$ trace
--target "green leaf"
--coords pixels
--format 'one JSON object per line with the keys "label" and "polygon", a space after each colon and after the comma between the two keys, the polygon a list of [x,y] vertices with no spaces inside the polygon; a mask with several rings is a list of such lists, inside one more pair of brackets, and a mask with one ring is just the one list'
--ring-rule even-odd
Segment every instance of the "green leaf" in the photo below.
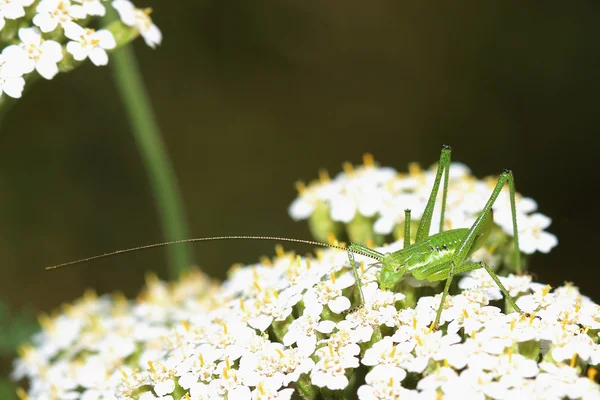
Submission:
{"label": "green leaf", "polygon": [[4,400],[16,400],[17,398],[16,392],[14,387],[11,381],[10,381],[6,378],[0,378],[0,398]]}
{"label": "green leaf", "polygon": [[[40,329],[38,322],[32,310],[26,308],[22,309],[16,313],[11,313],[7,304],[0,301],[0,356],[14,356],[18,347],[29,340],[34,333]],[[4,397],[0,396],[3,400]]]}

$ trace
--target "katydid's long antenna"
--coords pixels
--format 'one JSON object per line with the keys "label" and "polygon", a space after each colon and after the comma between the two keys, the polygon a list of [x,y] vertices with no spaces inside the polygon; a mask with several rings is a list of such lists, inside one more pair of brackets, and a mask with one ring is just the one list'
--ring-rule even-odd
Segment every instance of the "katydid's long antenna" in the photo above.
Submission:
{"label": "katydid's long antenna", "polygon": [[375,258],[365,253],[340,246],[315,241],[289,238],[281,237],[263,236],[235,235],[236,236],[224,236],[208,237],[187,239],[158,243],[119,250],[81,259],[51,266],[45,267],[46,270],[51,270],[86,262],[102,258],[113,256],[120,254],[154,248],[163,247],[168,245],[206,241],[225,240],[265,240],[276,241],[293,242],[333,248],[348,251],[374,259]]}

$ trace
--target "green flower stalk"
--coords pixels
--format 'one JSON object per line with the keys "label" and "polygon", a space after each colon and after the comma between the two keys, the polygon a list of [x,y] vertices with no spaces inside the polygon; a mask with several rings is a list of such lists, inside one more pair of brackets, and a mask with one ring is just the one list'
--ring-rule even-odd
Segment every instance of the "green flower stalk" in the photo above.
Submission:
{"label": "green flower stalk", "polygon": [[[133,53],[126,46],[140,35],[149,47],[155,48],[162,41],[162,34],[150,17],[151,9],[138,9],[128,0],[113,0],[107,8],[101,0],[14,0],[0,4],[0,122],[22,94],[41,78],[51,80],[58,74],[72,71],[88,59],[98,67],[109,64],[109,53],[116,81],[141,155],[149,175],[160,216],[164,239],[168,241],[185,238],[188,234],[187,221],[177,183],[146,93]],[[171,277],[176,278],[193,263],[189,248],[186,244],[168,249],[168,260]],[[97,30],[90,28],[97,19],[104,16],[105,27]]]}
{"label": "green flower stalk", "polygon": [[[126,46],[114,53],[111,66],[116,83],[127,113],[135,140],[149,175],[151,184],[156,201],[165,240],[172,241],[189,237],[189,231],[183,203],[177,183],[177,179],[172,167],[155,118],[133,51],[130,46]],[[174,246],[167,249],[171,279],[176,279],[183,272],[190,268],[193,263],[190,247],[186,244]],[[114,16],[109,13],[105,20],[110,23]],[[127,31],[120,35],[115,37],[126,37]]]}

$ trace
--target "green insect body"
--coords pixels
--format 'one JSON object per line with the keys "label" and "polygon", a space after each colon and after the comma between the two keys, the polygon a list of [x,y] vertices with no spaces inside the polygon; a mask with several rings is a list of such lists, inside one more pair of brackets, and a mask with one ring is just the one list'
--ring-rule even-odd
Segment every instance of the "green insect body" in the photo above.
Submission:
{"label": "green insect body", "polygon": [[[382,267],[378,283],[383,290],[391,290],[402,278],[405,273],[409,273],[418,280],[439,281],[447,278],[449,270],[449,263],[463,241],[469,230],[465,228],[459,228],[432,235],[422,242],[413,244],[396,252],[384,254],[381,260]],[[485,226],[476,238],[467,254],[467,259],[484,244],[492,228],[493,220],[490,212],[484,222]]]}
{"label": "green insect body", "polygon": [[[420,222],[414,244],[410,244],[410,210],[406,210],[406,219],[404,236],[405,248],[392,253],[383,254],[359,244],[351,244],[348,248],[349,260],[355,275],[361,306],[365,303],[358,273],[358,267],[353,255],[355,253],[369,257],[381,262],[382,266],[378,281],[381,288],[387,290],[393,290],[407,272],[418,280],[437,281],[446,280],[445,286],[432,328],[438,328],[445,299],[448,294],[453,277],[457,274],[483,268],[488,272],[515,311],[522,312],[492,269],[483,262],[474,263],[470,261],[470,256],[485,243],[493,224],[493,214],[492,207],[504,186],[509,185],[514,238],[516,271],[520,273],[520,255],[516,214],[514,177],[510,170],[503,171],[488,201],[471,227],[443,231],[444,216],[448,181],[450,158],[450,147],[443,146],[432,191]],[[440,225],[440,233],[429,236],[429,232],[436,199],[443,176],[444,181]]]}

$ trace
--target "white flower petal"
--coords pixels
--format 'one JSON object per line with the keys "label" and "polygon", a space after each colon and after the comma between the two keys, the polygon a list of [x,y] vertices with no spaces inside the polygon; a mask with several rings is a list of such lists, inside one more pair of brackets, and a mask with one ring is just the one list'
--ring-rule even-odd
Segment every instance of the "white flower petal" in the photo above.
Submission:
{"label": "white flower petal", "polygon": [[116,42],[114,37],[112,33],[109,31],[105,29],[101,29],[101,30],[96,31],[94,37],[99,40],[99,45],[104,49],[114,49],[116,46]]}
{"label": "white flower petal", "polygon": [[66,48],[68,52],[72,55],[75,60],[80,61],[86,59],[88,55],[86,51],[80,43],[71,41],[67,43]]}
{"label": "white flower petal", "polygon": [[2,91],[11,97],[16,98],[20,98],[22,94],[25,84],[25,80],[22,78],[7,78],[2,80]]}
{"label": "white flower petal", "polygon": [[338,314],[344,311],[349,309],[351,305],[351,303],[349,299],[343,296],[340,296],[328,302],[328,306],[332,312]]}
{"label": "white flower petal", "polygon": [[107,52],[103,49],[99,47],[96,47],[90,52],[89,57],[92,62],[93,63],[97,66],[103,66],[108,64],[108,56]]}
{"label": "white flower petal", "polygon": [[46,40],[40,45],[40,49],[42,52],[42,57],[46,60],[57,63],[63,59],[63,53],[62,46],[58,42],[51,40]]}
{"label": "white flower petal", "polygon": [[31,44],[39,46],[41,42],[41,34],[38,28],[33,27],[31,28],[23,28],[19,29],[18,35],[20,40],[25,44]]}
{"label": "white flower petal", "polygon": [[54,18],[48,13],[44,13],[40,14],[36,14],[33,19],[33,23],[39,27],[42,32],[47,33],[55,30],[58,25],[58,20]]}

